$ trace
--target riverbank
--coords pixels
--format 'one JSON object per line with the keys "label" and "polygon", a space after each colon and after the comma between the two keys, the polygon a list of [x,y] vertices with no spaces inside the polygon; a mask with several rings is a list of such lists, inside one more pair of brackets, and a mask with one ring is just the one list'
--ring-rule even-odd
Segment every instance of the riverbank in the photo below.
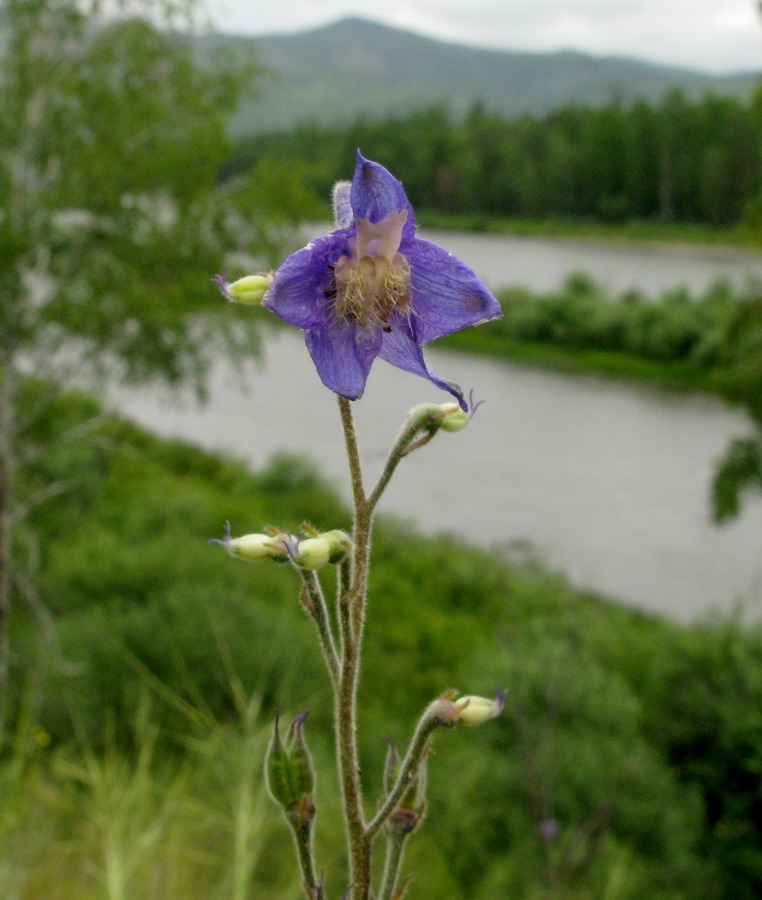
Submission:
{"label": "riverbank", "polygon": [[444,346],[564,372],[588,373],[647,384],[667,389],[711,392],[740,402],[754,388],[748,384],[751,349],[737,335],[753,329],[760,310],[756,290],[737,291],[720,282],[700,296],[692,296],[684,289],[667,291],[657,298],[648,298],[633,290],[613,297],[583,273],[571,274],[560,291],[538,293],[517,288],[497,292],[503,309],[503,318],[480,327],[453,334],[444,340]]}
{"label": "riverbank", "polygon": [[[30,525],[43,552],[38,562],[42,596],[53,599],[45,628],[21,602],[14,609],[14,689],[20,715],[17,730],[0,758],[0,846],[5,884],[30,900],[65,900],[77,896],[159,896],[166,900],[229,899],[232,880],[262,900],[298,897],[284,822],[262,790],[261,761],[276,710],[311,711],[306,733],[317,762],[317,853],[328,884],[344,890],[330,761],[331,717],[321,658],[298,600],[298,579],[289,566],[243,564],[207,542],[229,517],[237,534],[271,522],[293,530],[305,516],[318,527],[348,527],[347,511],[331,488],[297,457],[281,457],[256,472],[178,441],[163,441],[123,421],[108,418],[95,439],[76,449],[47,442],[45,464],[71,487],[36,510]],[[758,887],[759,836],[753,825],[758,793],[759,730],[747,713],[761,704],[762,632],[729,616],[688,626],[636,612],[570,584],[531,560],[521,565],[447,537],[428,539],[400,523],[381,521],[376,539],[360,708],[363,779],[370,802],[379,792],[386,733],[402,747],[420,710],[447,687],[488,694],[495,683],[508,690],[505,712],[487,729],[438,733],[429,767],[426,826],[410,845],[409,868],[426,874],[425,895],[445,899],[535,895],[548,880],[548,822],[560,855],[584,842],[585,860],[552,869],[559,889],[603,896],[624,891],[631,900],[700,900],[742,887],[750,897]],[[97,407],[76,398],[54,412],[59,420],[90,420]],[[425,450],[430,482],[445,443],[439,438]],[[719,802],[726,810],[719,830],[711,813]],[[49,423],[38,421],[33,439],[47,435]],[[489,810],[470,799],[490,796]]]}
{"label": "riverbank", "polygon": [[528,366],[560,373],[587,374],[650,386],[655,388],[676,392],[696,391],[706,393],[721,394],[722,381],[718,373],[708,372],[689,362],[664,363],[621,352],[587,349],[576,349],[540,342],[521,340],[501,334],[498,330],[485,328],[483,333],[473,338],[473,332],[454,334],[440,340],[439,347],[465,352],[485,355]]}
{"label": "riverbank", "polygon": [[702,224],[672,223],[640,220],[612,223],[593,220],[553,219],[531,219],[490,216],[479,214],[451,214],[417,209],[416,218],[421,227],[444,231],[459,231],[468,233],[528,237],[542,237],[608,243],[613,245],[636,244],[657,247],[662,246],[710,253],[735,251],[741,256],[762,256],[762,235],[758,230],[740,223],[732,226],[714,226]]}

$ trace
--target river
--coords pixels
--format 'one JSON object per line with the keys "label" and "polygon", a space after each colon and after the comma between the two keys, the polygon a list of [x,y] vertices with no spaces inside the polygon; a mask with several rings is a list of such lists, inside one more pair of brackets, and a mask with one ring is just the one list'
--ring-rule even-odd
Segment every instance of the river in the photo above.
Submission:
{"label": "river", "polygon": [[[712,397],[668,393],[593,377],[551,373],[476,356],[433,349],[428,353],[433,366],[486,400],[465,432],[438,435],[433,443],[405,460],[383,500],[383,511],[413,519],[425,532],[453,531],[469,542],[503,552],[527,544],[549,565],[564,571],[575,584],[603,591],[639,608],[689,621],[715,607],[727,611],[739,603],[754,617],[762,610],[762,502],[750,502],[738,520],[719,530],[709,522],[707,494],[713,463],[730,439],[750,429],[746,416]],[[164,395],[155,389],[115,389],[110,396],[118,409],[162,435],[184,437],[211,449],[226,451],[258,467],[280,448],[309,455],[347,494],[335,397],[320,385],[298,332],[284,329],[269,333],[263,363],[249,365],[243,386],[223,359],[213,369],[209,402],[201,407],[189,396]],[[425,382],[377,360],[364,399],[355,405],[362,450],[370,478],[378,469],[407,409],[415,403],[445,398]],[[611,269],[617,287],[625,286],[638,269],[649,278],[644,290],[657,290],[684,282],[699,290],[722,274],[737,281],[762,272],[760,257],[714,253],[687,276],[694,253],[655,252],[660,264],[642,262],[643,249],[636,248],[627,269]],[[512,282],[518,260],[536,253],[547,241],[441,234],[434,238],[475,266],[482,254],[486,264],[479,269],[492,285]],[[600,278],[611,263],[608,248],[552,241],[560,258],[521,275],[515,282],[538,288],[556,285],[565,276],[564,259]],[[257,530],[263,522],[239,522],[235,530]],[[545,281],[556,264],[556,283]],[[619,246],[615,257],[627,256]]]}
{"label": "river", "polygon": [[725,279],[738,286],[743,286],[749,279],[762,280],[762,255],[750,251],[721,247],[699,247],[688,245],[659,245],[474,234],[456,232],[433,231],[421,233],[425,237],[442,245],[471,266],[493,290],[506,286],[521,285],[537,291],[556,289],[570,273],[576,270],[588,273],[603,287],[614,293],[636,288],[650,296],[684,285],[693,293],[701,293],[715,281]]}

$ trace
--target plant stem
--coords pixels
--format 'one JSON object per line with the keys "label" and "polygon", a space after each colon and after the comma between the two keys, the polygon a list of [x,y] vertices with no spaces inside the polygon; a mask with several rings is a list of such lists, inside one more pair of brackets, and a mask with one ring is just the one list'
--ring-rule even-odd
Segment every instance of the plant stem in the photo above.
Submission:
{"label": "plant stem", "polygon": [[421,430],[420,422],[416,420],[406,422],[390,451],[381,475],[368,500],[368,505],[371,511],[374,510],[382,494],[389,482],[397,466],[410,451],[430,441],[434,435],[433,431],[426,434],[417,442],[413,445],[413,440]]}
{"label": "plant stem", "polygon": [[350,470],[355,512],[356,516],[360,509],[364,507],[366,502],[356,433],[350,403],[350,401],[340,395],[338,399]]}
{"label": "plant stem", "polygon": [[315,900],[318,888],[314,867],[311,836],[311,825],[302,825],[292,820],[287,816],[294,836],[300,868],[302,873],[304,891],[306,900]]}
{"label": "plant stem", "polygon": [[406,840],[409,835],[396,833],[387,835],[387,852],[382,885],[378,900],[393,900],[395,888],[404,852]]}
{"label": "plant stem", "polygon": [[367,827],[365,833],[368,838],[372,839],[398,805],[417,770],[426,751],[427,742],[430,735],[441,723],[439,719],[427,710],[419,721],[407,752],[401,764],[396,783],[386,798],[382,806]]}
{"label": "plant stem", "polygon": [[341,561],[338,568],[337,599],[337,606],[339,618],[341,644],[340,649],[341,657],[343,660],[346,646],[352,641],[349,609],[350,603],[352,580],[352,559],[348,557]]}
{"label": "plant stem", "polygon": [[334,689],[338,686],[340,675],[339,662],[331,629],[328,611],[323,592],[316,572],[309,570],[299,569],[307,597],[309,601],[308,611],[316,626],[321,647]]}
{"label": "plant stem", "polygon": [[356,706],[360,667],[360,652],[364,621],[372,514],[365,496],[357,439],[349,401],[340,395],[339,404],[351,476],[354,505],[354,524],[350,590],[340,597],[339,606],[342,640],[342,663],[336,705],[338,765],[343,797],[350,857],[350,876],[353,900],[369,900],[371,874],[370,843],[365,831],[357,740]]}

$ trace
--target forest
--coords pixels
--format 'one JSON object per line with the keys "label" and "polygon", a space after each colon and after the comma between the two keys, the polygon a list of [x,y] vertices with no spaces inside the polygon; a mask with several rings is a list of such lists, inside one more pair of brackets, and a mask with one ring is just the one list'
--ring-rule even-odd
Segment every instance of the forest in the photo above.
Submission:
{"label": "forest", "polygon": [[239,139],[222,171],[224,178],[249,171],[264,159],[274,158],[294,164],[319,197],[328,197],[332,183],[344,176],[358,146],[370,157],[384,159],[391,170],[398,172],[417,208],[445,213],[505,217],[591,219],[619,223],[634,219],[727,226],[738,222],[760,189],[760,126],[762,99],[747,105],[733,98],[710,96],[691,103],[677,90],[658,102],[613,103],[603,108],[569,106],[540,117],[527,115],[510,121],[476,104],[462,120],[455,119],[444,106],[381,121],[360,121],[340,129],[308,124],[288,132]]}

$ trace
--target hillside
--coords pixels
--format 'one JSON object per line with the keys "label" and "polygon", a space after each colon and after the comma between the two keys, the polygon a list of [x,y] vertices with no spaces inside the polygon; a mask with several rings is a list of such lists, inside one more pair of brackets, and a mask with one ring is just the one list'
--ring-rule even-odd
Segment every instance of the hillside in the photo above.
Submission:
{"label": "hillside", "polygon": [[[750,72],[719,76],[694,70],[655,65],[624,57],[597,57],[579,52],[531,53],[503,52],[447,43],[362,19],[348,18],[324,27],[292,35],[265,36],[254,40],[259,62],[267,71],[258,99],[243,106],[233,125],[238,134],[287,128],[306,120],[329,124],[351,121],[361,115],[372,118],[445,103],[458,115],[476,101],[509,117],[525,113],[542,113],[570,103],[600,105],[620,97],[624,102],[636,98],[655,99],[677,86],[693,97],[709,92],[747,96],[758,82],[761,74]],[[226,35],[225,40],[237,43],[246,39]]]}

